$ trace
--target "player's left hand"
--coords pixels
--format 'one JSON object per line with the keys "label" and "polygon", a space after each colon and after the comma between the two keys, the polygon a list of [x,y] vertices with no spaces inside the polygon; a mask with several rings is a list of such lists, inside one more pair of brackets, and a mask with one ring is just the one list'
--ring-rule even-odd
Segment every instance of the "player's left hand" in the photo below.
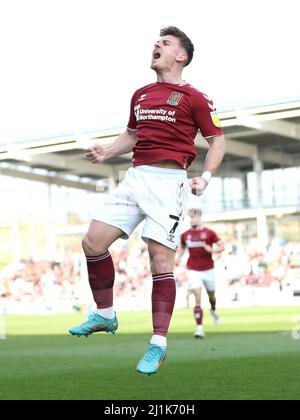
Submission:
{"label": "player's left hand", "polygon": [[204,193],[208,185],[208,183],[204,178],[200,177],[195,177],[197,178],[193,178],[190,182],[190,186],[192,190],[192,194],[198,196],[202,196]]}

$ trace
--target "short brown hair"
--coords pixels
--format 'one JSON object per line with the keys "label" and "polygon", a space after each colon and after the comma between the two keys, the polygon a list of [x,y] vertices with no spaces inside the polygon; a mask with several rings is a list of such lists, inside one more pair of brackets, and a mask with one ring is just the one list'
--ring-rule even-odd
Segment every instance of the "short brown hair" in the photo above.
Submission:
{"label": "short brown hair", "polygon": [[202,210],[198,208],[193,208],[189,210],[189,214],[190,216],[197,215],[201,217],[203,214]]}
{"label": "short brown hair", "polygon": [[160,36],[164,36],[171,35],[179,39],[181,43],[182,48],[184,48],[188,56],[188,59],[184,66],[184,67],[188,66],[191,62],[193,58],[194,52],[194,46],[192,42],[185,33],[178,28],[174,26],[164,27],[160,32]]}

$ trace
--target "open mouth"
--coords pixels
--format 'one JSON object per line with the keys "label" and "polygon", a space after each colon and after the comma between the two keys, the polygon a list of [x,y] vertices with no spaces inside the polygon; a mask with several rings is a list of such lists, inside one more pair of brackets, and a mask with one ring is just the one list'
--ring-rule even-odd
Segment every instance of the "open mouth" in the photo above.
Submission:
{"label": "open mouth", "polygon": [[162,55],[158,52],[154,52],[153,55],[154,60],[158,60],[161,56]]}

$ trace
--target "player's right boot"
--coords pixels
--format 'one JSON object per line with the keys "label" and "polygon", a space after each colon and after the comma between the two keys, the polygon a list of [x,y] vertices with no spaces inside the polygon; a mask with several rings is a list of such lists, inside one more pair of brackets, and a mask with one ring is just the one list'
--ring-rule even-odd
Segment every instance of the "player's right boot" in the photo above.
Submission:
{"label": "player's right boot", "polygon": [[148,349],[148,350],[137,366],[137,372],[146,375],[152,375],[156,374],[161,366],[165,360],[167,355],[167,350],[165,347],[161,347],[157,345],[151,344],[149,344]]}
{"label": "player's right boot", "polygon": [[101,332],[111,333],[115,335],[118,328],[118,321],[116,313],[114,319],[107,319],[103,317],[96,313],[93,313],[89,316],[88,320],[81,325],[70,329],[69,333],[74,336],[81,337],[83,336],[88,337],[94,333]]}
{"label": "player's right boot", "polygon": [[205,337],[205,335],[204,330],[202,325],[199,325],[197,328],[197,330],[194,335],[195,338],[198,339],[204,339]]}

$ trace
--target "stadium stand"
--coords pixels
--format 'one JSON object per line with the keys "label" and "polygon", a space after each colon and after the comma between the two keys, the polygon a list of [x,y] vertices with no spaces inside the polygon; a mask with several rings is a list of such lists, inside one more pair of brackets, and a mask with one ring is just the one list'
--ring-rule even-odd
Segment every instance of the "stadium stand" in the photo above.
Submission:
{"label": "stadium stand", "polygon": [[[210,191],[200,204],[205,212],[204,221],[215,225],[227,241],[226,252],[218,263],[220,277],[230,290],[243,286],[256,287],[277,286],[280,291],[292,284],[293,294],[299,290],[300,250],[296,240],[289,238],[276,244],[272,239],[279,236],[277,221],[286,216],[299,230],[291,229],[297,238],[300,230],[299,219],[300,177],[300,97],[276,103],[268,103],[219,112],[227,141],[227,155]],[[111,143],[124,128],[98,130],[94,132],[65,135],[54,138],[19,142],[12,145],[0,144],[0,176],[37,181],[49,186],[56,185],[93,193],[104,193],[118,184],[123,174],[131,164],[131,156],[127,155],[96,166],[89,164],[84,157],[84,149],[95,142],[105,145]],[[72,306],[79,304],[82,257],[76,253],[55,263],[49,257],[46,261],[22,260],[22,255],[18,255],[19,261],[9,262],[0,275],[0,297],[8,302],[17,302],[37,300],[44,301],[51,310],[51,300],[70,301]],[[131,294],[143,293],[146,297],[150,286],[147,255],[141,243],[116,248],[117,274],[116,296],[121,299]],[[199,133],[196,141],[199,156],[191,169],[190,176],[197,176],[202,165],[207,145]],[[294,171],[293,183],[290,182],[291,171],[286,176],[286,183],[281,183],[282,195],[277,192],[278,172],[283,179],[283,170]],[[75,226],[65,227],[65,233],[77,234],[79,240],[86,227],[82,222],[77,230]],[[183,268],[177,270],[177,283],[186,291],[186,278]],[[255,237],[259,246],[255,249],[254,240],[247,247],[243,246]],[[51,207],[51,187],[48,203]]]}

